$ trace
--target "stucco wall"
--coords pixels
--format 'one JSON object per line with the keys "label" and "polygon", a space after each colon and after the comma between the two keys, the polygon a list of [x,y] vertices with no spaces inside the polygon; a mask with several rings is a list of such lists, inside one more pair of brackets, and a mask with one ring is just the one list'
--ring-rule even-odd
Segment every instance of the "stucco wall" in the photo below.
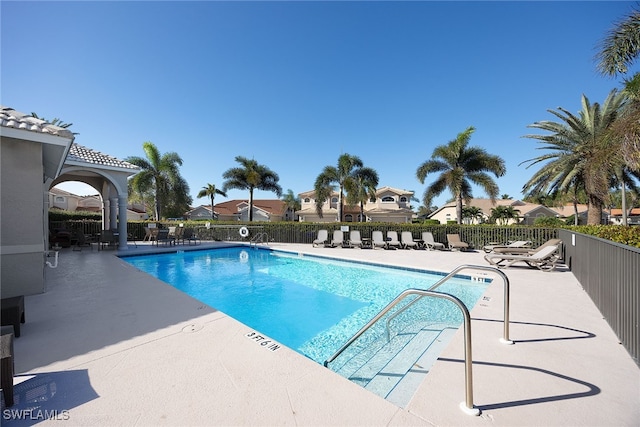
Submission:
{"label": "stucco wall", "polygon": [[0,177],[2,202],[0,208],[1,265],[0,284],[3,298],[18,295],[28,295],[44,292],[44,204],[42,147],[40,143],[14,140],[2,137],[0,148]]}

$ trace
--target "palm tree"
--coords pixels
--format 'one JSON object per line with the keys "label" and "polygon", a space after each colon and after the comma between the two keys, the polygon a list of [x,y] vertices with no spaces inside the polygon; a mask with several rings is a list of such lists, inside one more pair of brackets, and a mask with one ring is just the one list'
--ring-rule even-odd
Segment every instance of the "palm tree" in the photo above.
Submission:
{"label": "palm tree", "polygon": [[471,134],[475,131],[475,127],[469,127],[446,145],[437,146],[434,150],[431,159],[426,161],[419,166],[416,173],[417,178],[422,184],[430,173],[442,172],[435,181],[426,188],[423,198],[424,206],[430,206],[432,199],[442,193],[446,189],[450,190],[456,201],[457,224],[462,224],[462,211],[463,199],[468,203],[472,197],[471,183],[481,186],[494,202],[500,189],[487,172],[491,172],[497,177],[503,176],[506,171],[504,160],[497,156],[488,154],[484,149],[477,147],[468,147]]}
{"label": "palm tree", "polygon": [[351,206],[358,204],[360,208],[360,222],[365,221],[364,212],[364,204],[370,201],[376,201],[376,190],[379,180],[377,172],[373,169],[368,167],[361,167],[353,171],[353,179],[349,180],[345,183],[347,194],[347,203]]}
{"label": "palm tree", "polygon": [[468,223],[473,223],[473,220],[482,218],[482,216],[483,212],[482,212],[481,208],[474,206],[464,206],[462,210],[462,216],[463,220],[469,220],[463,222]]}
{"label": "palm tree", "polygon": [[[50,121],[47,119],[43,117],[39,117],[35,112],[32,112],[31,115],[34,118],[42,120],[55,126],[60,127],[64,129],[67,129],[73,125],[73,123],[67,123],[58,118],[54,118],[54,119]],[[78,135],[78,133],[74,132],[71,133],[74,135]]]}
{"label": "palm tree", "polygon": [[211,217],[213,220],[215,216],[214,213],[214,200],[216,193],[224,197],[227,197],[226,193],[222,190],[219,189],[213,184],[208,183],[207,186],[203,187],[202,188],[197,195],[198,198],[206,197],[210,197],[211,207]]}
{"label": "palm tree", "polygon": [[299,198],[295,195],[291,189],[288,189],[287,193],[281,198],[285,203],[287,210],[293,213],[292,219],[295,219],[295,211],[300,210],[301,208],[301,202]]}
{"label": "palm tree", "polygon": [[179,155],[173,152],[162,154],[152,142],[143,142],[143,149],[147,158],[132,156],[124,160],[141,168],[140,172],[132,177],[129,182],[130,189],[141,195],[149,194],[153,200],[155,219],[159,220],[165,209],[169,209],[174,212],[185,212],[192,200],[188,195],[189,191],[188,185],[180,174],[179,169],[183,162]]}
{"label": "palm tree", "polygon": [[527,168],[544,161],[549,161],[523,186],[523,192],[551,193],[566,194],[574,186],[577,190],[583,185],[589,201],[588,224],[597,224],[601,222],[602,210],[610,188],[611,179],[620,160],[615,149],[611,145],[611,140],[607,132],[614,122],[625,102],[625,97],[613,89],[602,106],[597,103],[591,104],[586,96],[582,95],[582,111],[575,115],[560,107],[556,110],[547,110],[552,114],[562,120],[563,123],[547,121],[536,122],[528,126],[550,132],[544,135],[527,135],[523,137],[537,139],[545,145],[541,148],[552,152],[521,162],[528,163]]}
{"label": "palm tree", "polygon": [[[598,47],[599,51],[596,56],[598,72],[606,76],[615,76],[628,73],[628,67],[634,63],[640,54],[640,11],[632,9],[630,13],[618,22],[614,26],[600,42]],[[620,149],[628,168],[635,170],[640,170],[640,73],[636,73],[630,78],[624,78],[624,93],[629,97],[629,101],[621,115],[613,126],[612,131],[615,136],[622,138]]]}
{"label": "palm tree", "polygon": [[623,74],[627,72],[628,68],[637,58],[640,53],[640,11],[632,9],[630,13],[624,18],[617,22],[611,30],[610,29],[604,39],[599,42],[599,51],[596,56],[598,70],[604,75],[614,76],[621,73]]}
{"label": "palm tree", "polygon": [[316,212],[322,218],[323,213],[322,208],[324,203],[331,195],[337,186],[339,190],[338,215],[339,221],[343,221],[344,192],[348,189],[354,190],[358,187],[354,182],[356,179],[356,172],[363,167],[363,163],[359,157],[346,154],[339,155],[337,167],[330,166],[326,166],[317,178],[315,182]]}
{"label": "palm tree", "polygon": [[249,221],[253,221],[253,195],[255,189],[274,192],[279,198],[283,191],[278,183],[279,177],[275,172],[271,171],[267,166],[261,165],[253,159],[248,159],[242,156],[238,156],[234,159],[242,166],[229,169],[222,175],[226,180],[223,185],[223,192],[232,189],[249,190]]}
{"label": "palm tree", "polygon": [[520,211],[516,209],[512,206],[497,206],[491,209],[491,214],[490,219],[502,225],[506,225],[510,219],[519,220],[520,216],[519,217]]}

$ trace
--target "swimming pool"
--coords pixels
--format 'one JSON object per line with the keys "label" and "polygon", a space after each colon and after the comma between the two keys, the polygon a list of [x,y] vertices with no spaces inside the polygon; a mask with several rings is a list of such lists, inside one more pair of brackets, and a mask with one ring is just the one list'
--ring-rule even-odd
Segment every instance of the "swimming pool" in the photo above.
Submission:
{"label": "swimming pool", "polygon": [[[228,248],[125,257],[121,259],[171,285],[204,303],[221,311],[252,328],[320,363],[328,358],[368,321],[401,292],[409,288],[427,289],[443,276],[439,274],[310,256],[304,256],[278,251],[235,248]],[[440,287],[439,291],[453,294],[463,301],[469,308],[473,307],[488,285],[485,281],[474,281],[463,278],[453,278]],[[434,317],[433,322],[459,326],[462,321],[460,313],[452,304],[442,300],[429,301]]]}

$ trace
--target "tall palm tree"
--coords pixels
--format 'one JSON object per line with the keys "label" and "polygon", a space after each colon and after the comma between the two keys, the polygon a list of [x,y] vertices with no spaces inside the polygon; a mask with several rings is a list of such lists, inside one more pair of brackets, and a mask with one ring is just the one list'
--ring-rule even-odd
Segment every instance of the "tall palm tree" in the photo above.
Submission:
{"label": "tall palm tree", "polygon": [[[130,179],[129,184],[130,188],[142,195],[150,194],[153,201],[155,219],[160,220],[164,209],[171,207],[173,211],[186,211],[192,199],[188,196],[189,186],[180,174],[179,169],[183,162],[178,153],[172,152],[161,154],[155,145],[151,142],[143,142],[143,149],[147,158],[135,156],[127,157],[126,161],[140,167],[141,171]],[[180,202],[177,206],[175,200]]]}
{"label": "tall palm tree", "polygon": [[283,191],[278,183],[279,179],[278,175],[267,167],[260,164],[254,159],[248,159],[242,156],[238,156],[234,159],[242,166],[240,167],[231,168],[224,172],[223,177],[226,180],[223,185],[223,192],[232,189],[249,190],[249,221],[253,221],[253,197],[255,189],[274,192],[279,198]]}
{"label": "tall palm tree", "polygon": [[545,145],[541,148],[550,152],[521,163],[528,163],[528,168],[541,162],[546,162],[523,187],[523,191],[566,194],[572,187],[584,186],[589,203],[588,224],[600,224],[602,215],[602,210],[610,188],[611,179],[620,160],[615,149],[611,145],[611,139],[608,130],[616,120],[626,98],[614,89],[610,93],[602,106],[597,103],[591,104],[586,96],[582,95],[582,111],[575,115],[560,107],[556,110],[547,110],[563,122],[541,121],[527,126],[550,132],[544,135],[527,135],[523,137],[536,139]]}
{"label": "tall palm tree", "polygon": [[226,192],[217,188],[214,184],[207,183],[207,186],[203,187],[202,188],[197,195],[198,198],[206,197],[210,197],[211,207],[211,217],[213,220],[215,216],[214,213],[214,200],[216,193],[224,197],[227,197]]}
{"label": "tall palm tree", "polygon": [[365,221],[364,212],[364,204],[370,201],[376,201],[376,190],[379,180],[377,172],[373,169],[368,167],[361,167],[353,171],[353,179],[349,180],[345,183],[347,194],[347,202],[350,206],[359,205],[360,209],[360,222]]}
{"label": "tall palm tree", "polygon": [[637,58],[640,53],[640,10],[632,9],[628,15],[616,23],[607,33],[604,39],[599,42],[599,50],[595,57],[598,62],[597,67],[602,74],[612,76],[626,73],[629,67]]}
{"label": "tall palm tree", "polygon": [[356,172],[363,167],[363,162],[359,157],[346,154],[339,155],[337,167],[329,166],[325,166],[323,170],[317,178],[314,185],[316,201],[316,212],[321,218],[323,214],[322,209],[324,203],[336,189],[336,185],[339,191],[338,212],[339,221],[343,221],[344,194],[346,189],[354,189],[358,186],[353,182],[356,178]]}
{"label": "tall palm tree", "polygon": [[446,189],[450,190],[456,202],[457,223],[462,224],[462,211],[463,199],[468,203],[472,197],[471,183],[481,186],[494,202],[499,192],[498,186],[488,173],[492,173],[497,177],[503,176],[506,171],[504,160],[498,156],[489,154],[484,149],[477,147],[468,147],[470,138],[475,129],[474,127],[469,127],[446,145],[437,146],[434,150],[431,159],[426,161],[419,166],[416,173],[417,178],[422,184],[429,174],[441,172],[434,182],[426,188],[423,198],[424,206],[430,206],[433,198],[441,194]]}
{"label": "tall palm tree", "polygon": [[[636,60],[640,54],[640,11],[632,9],[630,13],[617,22],[607,33],[604,39],[599,42],[596,58],[598,71],[605,76],[616,76],[620,74],[627,74],[629,68]],[[640,170],[640,73],[635,73],[632,77],[624,79],[624,87],[623,92],[629,97],[629,101],[612,129],[614,136],[622,138],[620,149],[628,168],[635,170]]]}
{"label": "tall palm tree", "polygon": [[283,195],[282,199],[285,203],[287,210],[293,213],[292,219],[295,219],[295,211],[300,210],[301,208],[301,202],[299,198],[295,195],[291,189],[288,189],[287,194]]}

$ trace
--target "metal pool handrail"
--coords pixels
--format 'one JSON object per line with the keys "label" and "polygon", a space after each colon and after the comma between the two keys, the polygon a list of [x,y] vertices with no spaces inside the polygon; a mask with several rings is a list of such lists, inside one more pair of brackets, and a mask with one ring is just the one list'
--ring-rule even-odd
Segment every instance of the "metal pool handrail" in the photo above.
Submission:
{"label": "metal pool handrail", "polygon": [[[443,278],[430,287],[428,290],[432,291],[436,289],[447,281],[460,271],[467,269],[484,270],[496,273],[502,277],[504,284],[503,337],[499,340],[505,344],[515,344],[509,337],[509,322],[510,300],[510,283],[508,278],[504,272],[496,268],[487,266],[475,265],[460,265],[453,270]],[[423,297],[419,296],[409,303],[391,315],[389,317],[386,321],[386,329],[387,339],[390,340],[390,322],[396,317]]]}
{"label": "metal pool handrail", "polygon": [[461,300],[454,296],[449,294],[430,290],[412,289],[407,289],[401,293],[362,328],[349,340],[332,356],[324,362],[324,366],[326,367],[367,330],[376,322],[404,298],[410,295],[419,295],[419,297],[428,296],[446,299],[456,304],[463,314],[464,320],[464,332],[465,338],[464,342],[465,360],[465,401],[460,404],[460,408],[466,413],[472,415],[480,415],[480,410],[473,405],[472,353],[471,326],[471,320],[469,312],[467,308]]}

